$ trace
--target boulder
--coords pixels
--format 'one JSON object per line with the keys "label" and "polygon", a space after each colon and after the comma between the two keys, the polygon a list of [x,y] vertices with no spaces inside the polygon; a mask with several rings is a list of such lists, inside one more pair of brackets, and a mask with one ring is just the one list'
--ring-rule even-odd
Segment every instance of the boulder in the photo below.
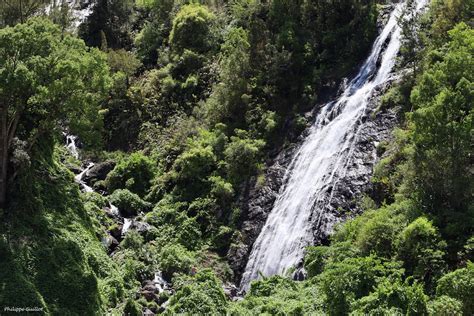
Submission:
{"label": "boulder", "polygon": [[109,160],[107,161],[95,164],[83,177],[83,181],[87,183],[92,186],[95,182],[105,180],[108,174],[108,173],[114,169],[116,164],[115,161]]}
{"label": "boulder", "polygon": [[81,173],[82,172],[82,168],[81,170],[80,166],[75,165],[71,164],[67,163],[69,164],[66,164],[66,168],[75,174],[76,174],[76,175]]}
{"label": "boulder", "polygon": [[144,235],[150,230],[152,226],[145,222],[136,220],[132,223],[131,227],[139,233],[143,235]]}
{"label": "boulder", "polygon": [[222,286],[225,294],[228,298],[232,300],[236,297],[237,297],[239,293],[239,290],[234,284],[228,283]]}
{"label": "boulder", "polygon": [[146,316],[152,316],[156,314],[151,310],[147,308],[143,311],[143,315]]}
{"label": "boulder", "polygon": [[147,290],[143,290],[143,288],[140,292],[143,297],[149,302],[153,301],[157,302],[159,301],[159,297],[158,296],[155,292]]}
{"label": "boulder", "polygon": [[109,227],[109,234],[116,239],[119,240],[121,239],[121,235],[123,227],[123,224],[119,223],[118,223]]}
{"label": "boulder", "polygon": [[104,246],[108,251],[108,253],[110,253],[114,251],[117,247],[119,244],[119,243],[116,238],[112,237],[114,236],[106,235],[108,236],[104,236],[101,241]]}

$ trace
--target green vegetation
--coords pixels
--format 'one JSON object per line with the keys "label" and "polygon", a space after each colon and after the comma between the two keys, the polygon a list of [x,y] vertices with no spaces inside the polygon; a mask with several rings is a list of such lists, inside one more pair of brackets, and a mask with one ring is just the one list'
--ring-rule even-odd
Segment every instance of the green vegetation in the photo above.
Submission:
{"label": "green vegetation", "polygon": [[[0,2],[0,107],[1,111],[0,150],[3,197],[0,203],[0,306],[40,306],[47,315],[139,315],[147,309],[155,313],[175,314],[236,315],[346,315],[473,315],[474,269],[474,224],[472,159],[474,44],[472,0],[434,0],[429,11],[402,22],[403,45],[398,66],[410,71],[381,98],[379,112],[398,107],[404,116],[392,143],[381,143],[376,150],[384,156],[373,173],[374,191],[360,202],[365,212],[337,227],[328,245],[308,247],[304,264],[308,278],[300,283],[278,275],[253,283],[244,300],[233,302],[224,295],[223,284],[236,280],[226,258],[229,248],[244,235],[239,200],[251,186],[265,184],[265,162],[288,143],[293,143],[308,124],[304,114],[348,76],[366,55],[376,34],[377,5],[375,1],[204,0],[200,1],[156,0],[97,0],[77,35],[71,34],[70,14],[64,5],[43,18],[46,1],[21,0],[24,6],[11,1]],[[114,162],[110,169],[95,170],[94,193],[81,193],[69,168],[77,173],[78,161],[63,148],[62,131],[80,136],[81,161]],[[122,237],[122,221],[111,211],[111,202],[125,217],[134,217],[134,226]],[[173,290],[149,290],[156,271],[160,271]]]}

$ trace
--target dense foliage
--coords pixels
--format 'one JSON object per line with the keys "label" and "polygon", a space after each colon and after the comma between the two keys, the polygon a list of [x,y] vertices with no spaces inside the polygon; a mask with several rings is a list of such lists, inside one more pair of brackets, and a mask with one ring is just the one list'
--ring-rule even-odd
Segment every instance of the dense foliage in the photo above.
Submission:
{"label": "dense foliage", "polygon": [[[237,201],[253,185],[263,184],[266,161],[298,137],[308,124],[304,113],[336,92],[342,77],[350,75],[366,55],[377,32],[377,5],[375,1],[271,0],[214,0],[192,1],[164,0],[94,0],[88,17],[75,32],[66,2],[47,10],[46,1],[24,0],[0,2],[0,104],[7,131],[0,131],[2,170],[8,183],[8,198],[0,210],[0,306],[38,306],[46,313],[61,315],[123,314],[136,315],[146,312],[172,314],[235,315],[273,314],[468,315],[473,314],[474,270],[474,214],[472,160],[474,45],[472,0],[434,0],[429,11],[401,21],[403,45],[397,67],[407,69],[404,78],[383,95],[379,109],[398,108],[405,114],[391,144],[380,144],[379,152],[386,152],[373,173],[373,192],[364,198],[364,213],[338,226],[328,245],[307,248],[304,266],[309,278],[299,283],[279,275],[253,283],[243,301],[231,302],[223,291],[223,285],[238,279],[229,268],[226,256],[233,241],[240,239],[243,218]],[[97,192],[80,192],[71,172],[78,173],[82,163],[63,147],[63,132],[78,135],[81,162],[96,161],[86,180]],[[172,289],[157,290],[152,281],[159,270]]]}

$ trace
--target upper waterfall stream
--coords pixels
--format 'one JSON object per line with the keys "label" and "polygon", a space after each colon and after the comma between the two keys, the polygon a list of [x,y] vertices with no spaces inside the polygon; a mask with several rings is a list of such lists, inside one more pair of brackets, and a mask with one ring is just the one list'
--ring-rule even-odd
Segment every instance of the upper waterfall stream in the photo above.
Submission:
{"label": "upper waterfall stream", "polygon": [[[259,278],[260,273],[265,276],[285,273],[300,262],[304,255],[304,249],[313,242],[312,226],[319,221],[325,205],[331,200],[332,188],[337,184],[338,180],[346,171],[355,138],[362,123],[361,119],[376,88],[390,80],[392,72],[400,46],[400,36],[401,30],[397,22],[404,3],[396,5],[382,31],[374,43],[370,54],[355,77],[351,80],[344,91],[337,99],[324,105],[310,129],[307,137],[296,152],[286,173],[284,184],[263,227],[253,246],[241,282],[241,289],[248,290],[250,281]],[[426,0],[417,0],[417,11],[425,5]]]}

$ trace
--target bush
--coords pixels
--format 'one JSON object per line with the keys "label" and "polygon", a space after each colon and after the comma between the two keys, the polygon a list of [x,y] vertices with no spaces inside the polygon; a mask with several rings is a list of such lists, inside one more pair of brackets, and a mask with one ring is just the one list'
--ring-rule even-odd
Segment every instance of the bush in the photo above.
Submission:
{"label": "bush", "polygon": [[97,206],[97,207],[101,209],[107,206],[108,206],[107,199],[101,195],[95,192],[88,192],[81,195],[81,196],[83,199],[84,203],[90,202]]}
{"label": "bush", "polygon": [[385,315],[380,311],[398,310],[397,314],[410,315],[427,315],[427,309],[426,305],[428,297],[424,293],[422,284],[417,283],[410,285],[407,281],[403,282],[389,278],[385,278],[379,281],[375,290],[368,295],[356,301],[352,306],[352,307],[357,315]]}
{"label": "bush", "polygon": [[109,201],[118,208],[120,212],[123,216],[128,217],[136,215],[141,212],[148,212],[151,208],[151,203],[146,202],[141,199],[138,195],[133,193],[126,189],[120,189],[114,191],[109,197]]}
{"label": "bush", "polygon": [[140,305],[135,301],[131,299],[128,299],[126,303],[123,311],[124,315],[131,316],[141,316],[142,314],[142,309]]}
{"label": "bush", "polygon": [[323,272],[323,271],[328,254],[329,250],[328,247],[322,246],[311,246],[307,248],[306,247],[306,251],[304,263],[304,267],[308,274],[309,278],[313,277]]}
{"label": "bush", "polygon": [[133,250],[137,252],[141,249],[144,243],[144,239],[143,238],[138,232],[134,230],[129,230],[131,231],[128,231],[120,245],[124,248],[132,249]]}
{"label": "bush", "polygon": [[234,190],[231,184],[225,181],[222,177],[218,176],[209,177],[209,181],[211,182],[211,190],[210,192],[212,197],[216,199],[217,203],[222,207],[229,206],[234,196]]}
{"label": "bush", "polygon": [[448,296],[443,295],[428,303],[428,307],[429,315],[436,316],[443,316],[447,315],[452,316],[463,316],[462,309],[462,303],[455,299]]}
{"label": "bush", "polygon": [[263,280],[257,281],[252,284],[251,291],[246,295],[244,300],[231,304],[227,314],[232,315],[296,315],[300,316],[307,315],[322,315],[327,314],[322,305],[322,296],[317,286],[309,282],[295,282],[289,279],[278,276],[273,276]]}
{"label": "bush", "polygon": [[186,200],[192,200],[199,196],[201,196],[208,192],[207,177],[216,167],[216,157],[210,145],[205,147],[192,147],[180,155],[176,160],[173,167],[173,172],[171,175],[171,179],[176,185],[174,193]]}
{"label": "bush", "polygon": [[118,253],[114,256],[114,260],[116,260],[119,264],[121,273],[125,282],[126,289],[134,289],[138,287],[142,281],[153,277],[148,268],[144,262],[138,260],[136,253],[132,250],[126,249]]}
{"label": "bush", "polygon": [[403,94],[398,86],[394,86],[389,89],[381,98],[380,103],[380,107],[381,109],[385,109],[392,108],[398,105],[402,105],[407,103],[407,101]]}
{"label": "bush", "polygon": [[211,24],[215,17],[206,7],[198,4],[191,4],[189,5],[184,5],[178,13],[173,21],[173,25],[169,39],[170,45],[176,52],[181,53],[184,49],[188,49],[197,52],[203,53],[209,50],[211,46],[211,38],[210,34]]}
{"label": "bush", "polygon": [[214,248],[220,255],[225,256],[225,255],[229,249],[233,234],[234,234],[234,230],[232,228],[225,226],[220,226],[218,231],[215,235],[213,239],[213,244]]}
{"label": "bush", "polygon": [[398,257],[404,262],[404,266],[408,275],[412,275],[429,283],[432,278],[440,274],[445,266],[444,259],[446,243],[440,239],[437,229],[425,217],[420,217],[407,226],[401,233],[397,242],[398,246]]}
{"label": "bush", "polygon": [[161,251],[159,257],[159,265],[160,269],[163,273],[163,276],[169,280],[172,278],[175,273],[188,273],[190,269],[194,262],[194,257],[192,253],[187,250],[182,245],[178,244],[172,244],[164,246]]}
{"label": "bush", "polygon": [[0,235],[0,282],[2,290],[0,292],[0,306],[2,307],[13,306],[31,306],[42,307],[45,314],[48,313],[48,308],[37,288],[30,282],[27,279],[23,274],[20,266],[16,263],[5,242],[2,235]]}
{"label": "bush", "polygon": [[106,179],[106,185],[109,191],[111,192],[118,189],[127,189],[143,198],[150,188],[151,182],[154,177],[155,168],[152,160],[141,153],[137,152],[132,154],[125,159],[119,162],[113,170],[108,175]]}
{"label": "bush", "polygon": [[189,216],[194,217],[200,226],[202,232],[207,236],[215,232],[217,228],[216,218],[219,212],[219,207],[214,199],[206,198],[198,198],[192,202],[189,206],[188,211]]}
{"label": "bush", "polygon": [[392,208],[383,208],[382,209],[372,212],[370,220],[366,218],[366,221],[361,222],[361,227],[356,240],[356,244],[364,255],[368,255],[374,253],[381,257],[389,258],[393,255],[396,237],[405,224],[405,216],[396,214]]}
{"label": "bush", "polygon": [[238,186],[243,180],[256,173],[258,169],[258,164],[260,161],[261,151],[265,144],[263,140],[249,138],[244,131],[238,130],[236,132],[237,136],[231,137],[231,141],[225,150],[225,160],[229,177],[234,186]]}
{"label": "bush", "polygon": [[374,256],[361,258],[352,258],[346,259],[341,262],[328,264],[323,273],[317,277],[322,291],[325,295],[325,303],[331,314],[336,314],[341,315],[349,313],[351,304],[356,300],[368,295],[377,283],[379,278],[390,275],[397,275],[401,274],[396,264],[383,264],[381,260]]}
{"label": "bush", "polygon": [[201,232],[198,224],[195,219],[191,218],[187,218],[176,227],[177,232],[178,242],[186,247],[187,249],[192,250],[196,249],[201,242]]}
{"label": "bush", "polygon": [[463,315],[470,315],[474,314],[474,302],[473,298],[474,288],[474,264],[469,262],[466,268],[458,269],[445,275],[438,280],[436,291],[437,296],[441,296],[445,295],[457,300],[462,304]]}
{"label": "bush", "polygon": [[182,286],[178,285],[179,288],[174,296],[171,298],[169,308],[167,311],[167,315],[184,314],[211,315],[224,315],[226,310],[227,301],[222,288],[222,284],[210,269],[206,269],[197,273],[194,277],[185,278],[181,280]]}

